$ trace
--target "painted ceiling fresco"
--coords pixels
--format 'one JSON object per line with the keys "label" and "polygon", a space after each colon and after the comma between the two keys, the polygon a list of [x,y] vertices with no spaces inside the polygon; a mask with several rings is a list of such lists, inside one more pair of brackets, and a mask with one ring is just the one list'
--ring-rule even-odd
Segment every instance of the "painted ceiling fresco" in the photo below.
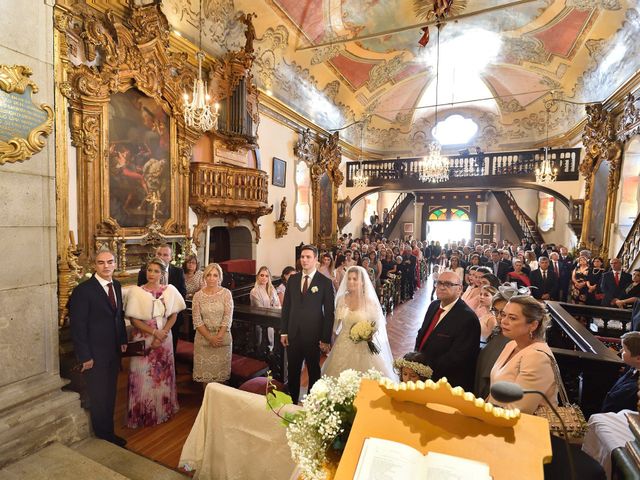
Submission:
{"label": "painted ceiling fresco", "polygon": [[[437,91],[438,121],[455,113],[474,120],[480,128],[469,144],[490,151],[537,146],[546,140],[548,126],[550,136],[562,134],[577,124],[584,115],[584,106],[574,104],[604,100],[640,69],[640,10],[636,0],[540,0],[500,9],[508,0],[468,0],[460,20],[447,22],[440,31],[438,58],[438,29],[431,27],[429,44],[423,48],[417,44],[422,34],[419,27],[373,38],[344,42],[342,41],[423,23],[414,11],[416,0],[201,0],[204,18],[203,48],[214,55],[241,48],[245,43],[244,26],[237,19],[240,12],[257,13],[254,74],[260,88],[327,130],[337,129],[365,119],[364,148],[387,156],[422,153],[432,137]],[[197,38],[199,0],[163,0],[163,10],[173,28],[195,42]],[[361,132],[359,124],[341,130],[341,137],[359,147]],[[553,97],[561,101],[555,103],[548,120],[543,102]],[[468,15],[489,8],[489,13]]]}

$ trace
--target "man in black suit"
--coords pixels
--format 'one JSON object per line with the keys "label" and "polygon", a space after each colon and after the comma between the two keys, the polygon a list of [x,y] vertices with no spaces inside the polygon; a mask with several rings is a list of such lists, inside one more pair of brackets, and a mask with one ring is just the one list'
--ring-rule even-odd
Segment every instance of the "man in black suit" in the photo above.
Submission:
{"label": "man in black suit", "polygon": [[615,301],[621,299],[626,293],[625,289],[632,283],[632,277],[629,273],[622,271],[622,264],[621,260],[617,258],[613,258],[610,262],[611,270],[604,273],[601,280],[601,290],[604,295],[602,302],[602,306],[607,307],[616,307]]}
{"label": "man in black suit", "polygon": [[[186,286],[184,272],[181,268],[175,266],[170,263],[172,259],[172,247],[166,244],[161,244],[156,250],[156,257],[161,259],[168,267],[168,278],[165,283],[173,285],[184,298],[186,298]],[[174,358],[175,358],[180,331],[183,323],[182,311],[178,314],[175,322],[171,329],[172,335]],[[137,285],[140,286],[147,283],[146,272],[146,264],[139,270]]]}
{"label": "man in black suit", "polygon": [[638,398],[638,369],[640,369],[640,332],[632,331],[622,335],[621,340],[623,349],[621,355],[623,362],[630,367],[616,382],[606,395],[600,412],[618,412],[624,409],[637,410]]}
{"label": "man in black suit", "polygon": [[497,250],[493,250],[491,253],[491,260],[484,265],[489,266],[487,267],[491,268],[493,274],[498,277],[501,283],[506,281],[507,275],[512,269],[509,263],[503,261],[500,252]]}
{"label": "man in black suit", "polygon": [[116,266],[114,253],[107,250],[98,252],[95,261],[95,275],[79,285],[73,290],[69,303],[70,326],[75,353],[85,377],[90,404],[90,414],[94,432],[97,437],[124,447],[127,442],[114,434],[114,414],[118,373],[120,369],[120,353],[127,350],[127,337],[125,328],[121,287],[120,283],[112,278]]}
{"label": "man in black suit", "polygon": [[558,283],[554,273],[550,268],[549,258],[543,256],[538,259],[539,268],[531,272],[530,276],[532,295],[539,300],[558,300]]}
{"label": "man in black suit", "polygon": [[331,280],[316,271],[317,257],[316,246],[306,245],[301,249],[300,256],[301,272],[291,275],[287,282],[281,316],[281,343],[287,349],[288,365],[288,383],[289,391],[294,403],[298,403],[300,391],[300,378],[303,361],[306,365],[309,377],[308,391],[320,377],[320,352],[329,352],[334,318],[334,292]]}
{"label": "man in black suit", "polygon": [[462,281],[455,272],[445,271],[439,275],[436,285],[436,293],[437,299],[429,306],[422,325],[417,335],[416,340],[415,350],[423,353],[426,357],[428,364],[433,370],[432,380],[436,381],[442,377],[446,377],[451,386],[460,386],[467,391],[472,391],[475,375],[476,362],[479,351],[480,337],[480,325],[477,315],[459,298],[462,292]]}
{"label": "man in black suit", "polygon": [[558,284],[558,299],[561,301],[567,301],[571,279],[571,267],[568,266],[567,263],[562,261],[558,252],[553,252],[549,255],[550,263],[550,268],[555,276]]}

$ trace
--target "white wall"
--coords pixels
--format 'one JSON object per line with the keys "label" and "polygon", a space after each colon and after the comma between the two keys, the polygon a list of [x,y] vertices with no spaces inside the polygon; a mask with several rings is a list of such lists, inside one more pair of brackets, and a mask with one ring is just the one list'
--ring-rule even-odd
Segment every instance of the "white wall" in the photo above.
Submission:
{"label": "white wall", "polygon": [[498,238],[500,244],[502,240],[507,239],[515,243],[519,242],[519,238],[515,233],[499,204],[493,195],[487,195],[487,217],[486,221],[492,223],[496,223],[500,225],[500,234]]}
{"label": "white wall", "polygon": [[[408,205],[402,214],[396,225],[390,234],[389,239],[393,240],[399,238],[404,238],[404,234],[403,230],[404,226],[404,223],[414,223],[415,207],[415,200]],[[414,224],[414,228],[413,239],[420,239],[420,233],[415,229],[419,227]]]}
{"label": "white wall", "polygon": [[[296,132],[265,115],[261,115],[259,130],[259,144],[262,163],[261,169],[267,172],[269,176],[268,203],[274,205],[273,213],[259,218],[261,238],[256,247],[256,266],[267,265],[274,275],[278,275],[286,265],[295,265],[295,247],[301,243],[308,243],[312,241],[312,222],[302,231],[296,226],[294,217],[296,193],[295,188],[295,157],[293,153],[293,148],[299,137]],[[274,156],[286,161],[286,188],[275,187],[271,184],[272,170],[272,160]],[[285,195],[287,199],[287,208],[286,219],[289,223],[288,234],[282,238],[275,239],[275,222],[280,216],[280,202]]]}

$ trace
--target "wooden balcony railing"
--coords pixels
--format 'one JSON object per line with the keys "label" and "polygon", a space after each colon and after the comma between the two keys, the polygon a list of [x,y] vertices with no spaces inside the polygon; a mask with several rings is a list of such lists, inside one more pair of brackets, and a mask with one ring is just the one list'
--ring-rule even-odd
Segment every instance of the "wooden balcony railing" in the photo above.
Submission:
{"label": "wooden balcony railing", "polygon": [[623,243],[622,247],[618,253],[617,257],[621,259],[624,269],[629,271],[640,254],[640,213],[636,218],[636,219]]}
{"label": "wooden balcony railing", "polygon": [[210,213],[219,213],[223,211],[232,211],[238,214],[250,214],[268,207],[268,176],[266,172],[260,170],[219,164],[192,162],[190,168],[190,205],[201,208]]}
{"label": "wooden balcony railing", "polygon": [[[450,181],[457,178],[482,177],[515,177],[525,180],[535,181],[535,170],[540,164],[544,158],[544,153],[539,150],[513,152],[491,153],[468,155],[449,156],[450,170]],[[369,186],[383,186],[391,182],[401,182],[405,179],[417,179],[422,158],[409,158],[407,159],[392,159],[369,161],[362,161],[362,167],[369,180]],[[570,181],[579,179],[580,148],[571,149],[554,149],[548,153],[558,171],[557,181]],[[353,187],[352,177],[359,168],[360,162],[347,162],[347,187]]]}

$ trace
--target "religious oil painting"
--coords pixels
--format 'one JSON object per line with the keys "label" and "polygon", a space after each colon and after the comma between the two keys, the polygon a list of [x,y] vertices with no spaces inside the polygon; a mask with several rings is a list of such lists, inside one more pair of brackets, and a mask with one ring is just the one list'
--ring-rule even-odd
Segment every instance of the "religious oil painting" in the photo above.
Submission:
{"label": "religious oil painting", "polygon": [[121,227],[144,227],[156,221],[161,224],[171,216],[170,141],[170,118],[158,103],[133,88],[126,92],[113,95],[109,107],[109,149],[108,153],[109,171],[109,206],[110,216],[116,220]]}

